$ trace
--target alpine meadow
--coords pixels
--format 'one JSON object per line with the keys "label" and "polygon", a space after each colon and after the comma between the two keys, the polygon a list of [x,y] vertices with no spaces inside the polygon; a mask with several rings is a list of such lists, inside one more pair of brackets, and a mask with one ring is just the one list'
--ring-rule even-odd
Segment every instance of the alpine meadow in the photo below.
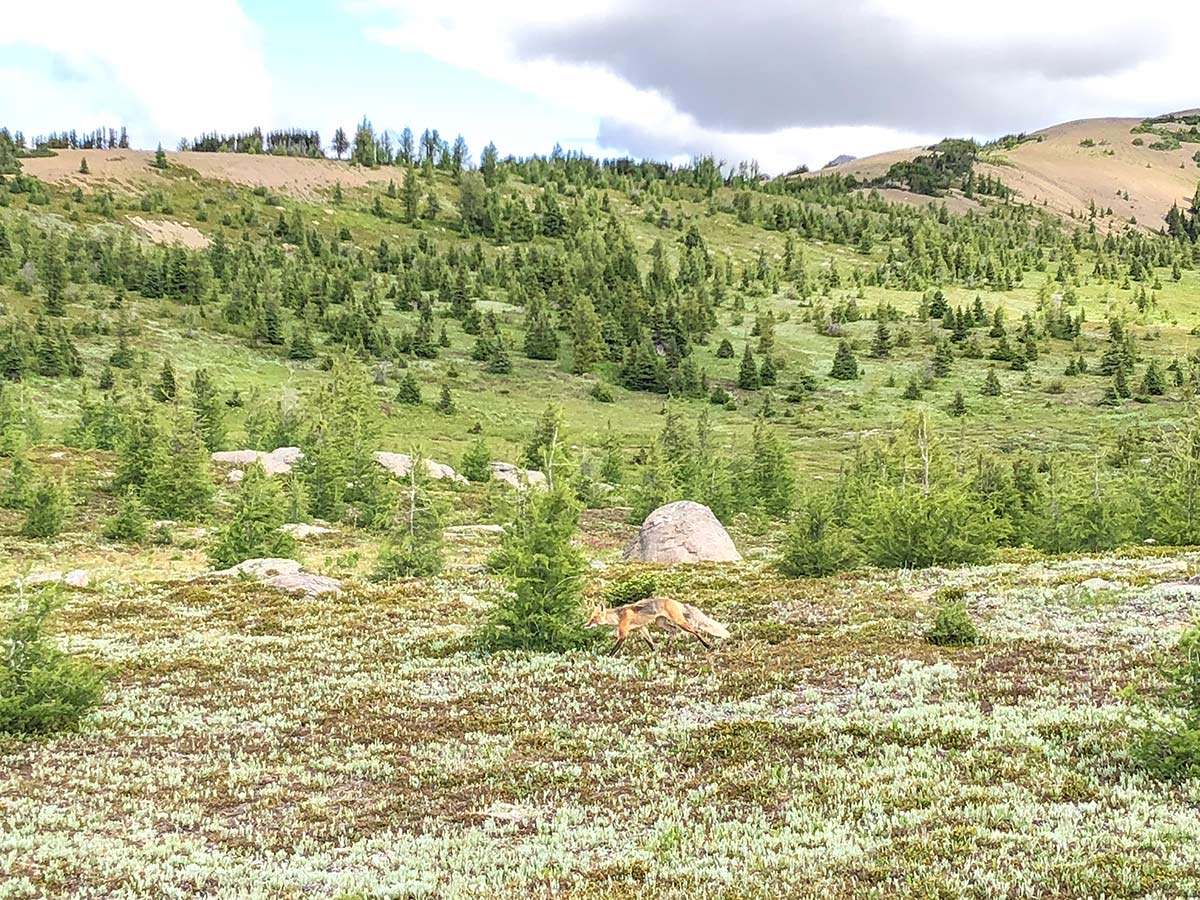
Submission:
{"label": "alpine meadow", "polygon": [[175,133],[137,125],[37,133],[15,120],[0,131],[0,900],[43,898],[929,898],[1185,898],[1200,893],[1200,114],[1151,108],[1136,117],[1082,119],[1026,133],[947,138],[904,149],[771,172],[709,152],[521,152],[376,117],[321,133],[304,127]]}

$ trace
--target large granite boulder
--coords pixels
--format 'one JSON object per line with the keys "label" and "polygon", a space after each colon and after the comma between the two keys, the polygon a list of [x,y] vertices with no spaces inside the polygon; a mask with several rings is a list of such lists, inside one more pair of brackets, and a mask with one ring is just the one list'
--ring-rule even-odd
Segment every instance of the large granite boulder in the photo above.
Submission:
{"label": "large granite boulder", "polygon": [[679,501],[657,508],[646,518],[638,533],[625,549],[623,555],[625,559],[657,563],[736,562],[742,559],[726,530],[708,507],[692,501]]}

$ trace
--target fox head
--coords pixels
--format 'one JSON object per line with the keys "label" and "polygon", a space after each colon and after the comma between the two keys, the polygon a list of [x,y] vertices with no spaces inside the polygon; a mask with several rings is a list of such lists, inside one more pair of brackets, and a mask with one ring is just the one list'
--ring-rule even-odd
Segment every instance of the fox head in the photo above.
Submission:
{"label": "fox head", "polygon": [[590,617],[585,627],[592,628],[613,624],[609,609],[602,604],[597,604],[593,609]]}

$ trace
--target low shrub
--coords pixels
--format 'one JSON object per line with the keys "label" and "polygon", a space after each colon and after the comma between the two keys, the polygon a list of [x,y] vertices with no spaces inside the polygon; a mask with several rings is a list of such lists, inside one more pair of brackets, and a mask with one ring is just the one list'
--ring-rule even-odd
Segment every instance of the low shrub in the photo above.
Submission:
{"label": "low shrub", "polygon": [[970,646],[980,642],[980,635],[968,611],[963,590],[959,588],[947,588],[938,592],[937,599],[941,604],[932,626],[925,632],[925,638],[929,643],[940,646]]}
{"label": "low shrub", "polygon": [[103,692],[102,678],[92,665],[69,655],[59,648],[45,633],[46,621],[57,607],[58,591],[53,588],[44,588],[28,596],[19,596],[15,608],[7,612],[0,624],[0,733],[23,735],[47,734],[71,728],[90,710],[100,702]]}
{"label": "low shrub", "polygon": [[653,572],[637,572],[607,586],[602,595],[604,602],[609,606],[619,606],[639,601],[651,597],[657,589],[657,579]]}
{"label": "low shrub", "polygon": [[113,542],[139,543],[146,539],[148,528],[146,515],[135,489],[131,487],[126,491],[119,504],[116,514],[105,522],[102,533],[104,538]]}
{"label": "low shrub", "polygon": [[856,560],[855,546],[848,532],[834,522],[831,504],[828,499],[814,496],[809,499],[785,534],[778,566],[783,575],[791,578],[829,575],[853,566]]}
{"label": "low shrub", "polygon": [[398,541],[386,543],[381,547],[372,577],[375,581],[390,581],[404,578],[427,577],[440,573],[443,565],[440,541],[431,535],[417,537],[406,532]]}
{"label": "low shrub", "polygon": [[1166,682],[1166,690],[1152,703],[1144,703],[1142,707],[1143,719],[1137,731],[1132,752],[1133,759],[1153,777],[1166,781],[1179,782],[1200,777],[1200,623],[1186,630],[1173,650],[1160,662],[1160,670]]}
{"label": "low shrub", "polygon": [[22,529],[23,535],[33,538],[50,538],[58,536],[63,530],[68,506],[65,491],[58,483],[50,480],[43,480],[34,484],[29,494],[26,505],[26,516]]}

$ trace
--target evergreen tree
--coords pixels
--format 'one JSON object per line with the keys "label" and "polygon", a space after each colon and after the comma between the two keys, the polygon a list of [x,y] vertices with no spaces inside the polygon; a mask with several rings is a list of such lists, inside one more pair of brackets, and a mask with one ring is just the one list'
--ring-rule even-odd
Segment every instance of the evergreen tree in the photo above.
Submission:
{"label": "evergreen tree", "polygon": [[544,652],[564,651],[584,646],[589,639],[581,609],[580,583],[583,561],[572,540],[578,524],[579,507],[563,482],[547,491],[525,492],[516,519],[506,530],[499,550],[490,561],[490,567],[504,579],[509,589],[495,605],[482,637],[484,645],[493,649]]}
{"label": "evergreen tree", "polygon": [[764,358],[759,370],[759,380],[762,386],[772,386],[776,384],[777,380],[777,374],[775,366],[771,356],[767,354]]}
{"label": "evergreen tree", "polygon": [[489,354],[487,369],[489,373],[494,374],[503,375],[511,373],[513,367],[511,360],[505,351],[501,343],[497,341],[493,346]]}
{"label": "evergreen tree", "polygon": [[1153,359],[1148,364],[1140,389],[1141,394],[1149,396],[1160,396],[1166,393],[1166,380],[1157,360]]}
{"label": "evergreen tree", "polygon": [[46,314],[53,317],[62,317],[66,315],[66,306],[65,291],[67,279],[67,273],[61,250],[56,240],[50,238],[44,245],[42,261],[42,272],[46,293]]}
{"label": "evergreen tree", "polygon": [[420,199],[420,188],[414,168],[410,164],[405,171],[402,189],[402,200],[404,209],[405,221],[411,225],[418,220]]}
{"label": "evergreen tree", "polygon": [[456,409],[448,384],[443,384],[441,388],[439,399],[434,408],[436,411],[445,415],[451,415],[455,413]]}
{"label": "evergreen tree", "polygon": [[982,396],[1000,396],[1001,392],[1001,385],[994,367],[989,367],[988,373],[981,389]]}
{"label": "evergreen tree", "polygon": [[412,370],[406,370],[404,374],[399,381],[395,402],[407,405],[419,405],[422,401],[420,386]]}
{"label": "evergreen tree", "polygon": [[153,166],[158,169],[163,170],[167,169],[168,164],[166,155],[161,143],[158,143]]}
{"label": "evergreen tree", "polygon": [[105,522],[102,533],[106,540],[129,543],[140,543],[145,539],[148,528],[145,512],[135,488],[128,488],[119,502],[116,514]]}
{"label": "evergreen tree", "polygon": [[293,360],[304,361],[315,358],[316,352],[308,324],[294,328],[288,351],[288,357]]}
{"label": "evergreen tree", "polygon": [[485,482],[491,479],[491,470],[490,453],[483,437],[478,437],[465,451],[460,464],[460,473],[470,481],[475,482]]}
{"label": "evergreen tree", "polygon": [[573,307],[571,319],[571,326],[573,345],[573,371],[577,374],[587,373],[604,357],[606,346],[603,339],[600,320],[596,313],[590,297],[585,294],[581,294],[576,297]]}
{"label": "evergreen tree", "polygon": [[333,361],[328,378],[304,401],[304,426],[299,436],[299,445],[304,454],[298,468],[309,496],[312,514],[333,521],[347,517],[368,527],[383,528],[390,526],[394,508],[395,493],[384,479],[383,471],[374,458],[381,430],[379,403],[375,390],[361,366],[348,356],[338,356]]}
{"label": "evergreen tree", "polygon": [[26,515],[22,528],[22,534],[28,537],[43,539],[59,536],[63,529],[67,513],[67,501],[65,492],[61,485],[49,479],[40,479],[31,486],[26,504]]}
{"label": "evergreen tree", "polygon": [[192,417],[177,413],[168,432],[158,435],[149,448],[147,467],[142,485],[141,498],[152,513],[163,518],[177,520],[194,520],[202,517],[210,511],[214,489],[210,467],[210,455]]}
{"label": "evergreen tree", "polygon": [[936,377],[945,377],[949,375],[951,370],[954,358],[949,342],[942,340],[937,344],[932,362],[932,368],[933,372]]}
{"label": "evergreen tree", "polygon": [[332,145],[338,160],[340,161],[349,148],[349,140],[344,129],[339,126],[336,130],[334,134]]}
{"label": "evergreen tree", "polygon": [[734,349],[732,344],[727,338],[722,340],[717,350],[716,355],[718,359],[732,359],[734,356]]}
{"label": "evergreen tree", "polygon": [[752,435],[750,463],[746,470],[743,487],[752,503],[774,517],[783,517],[789,512],[794,500],[795,482],[790,470],[790,463],[784,449],[764,418],[760,417],[756,422]]}
{"label": "evergreen tree", "polygon": [[498,166],[498,153],[494,143],[489,142],[482,153],[480,161],[480,173],[484,180],[485,185],[489,188],[496,187],[500,181]]}
{"label": "evergreen tree", "polygon": [[781,552],[780,571],[789,578],[827,576],[848,568],[854,564],[857,554],[853,537],[837,521],[832,498],[813,495],[803,505],[800,514],[785,533]]}
{"label": "evergreen tree", "polygon": [[0,508],[15,510],[25,509],[29,503],[35,480],[33,470],[23,450],[19,449],[12,454],[10,470],[3,490],[0,494]]}
{"label": "evergreen tree", "polygon": [[410,453],[411,462],[403,492],[402,506],[403,526],[398,536],[391,537],[381,546],[373,578],[380,581],[388,581],[400,578],[435,576],[442,568],[442,542],[439,513],[436,505],[431,501],[425,487],[427,466],[420,453],[415,450]]}
{"label": "evergreen tree", "polygon": [[858,365],[850,346],[846,340],[841,340],[834,358],[829,377],[840,380],[853,380],[859,377]]}
{"label": "evergreen tree", "polygon": [[527,307],[524,349],[526,357],[532,359],[553,360],[558,358],[559,339],[544,305],[538,296],[534,295],[530,300]]}
{"label": "evergreen tree", "polygon": [[967,414],[967,407],[961,390],[957,390],[952,402],[949,407],[948,412],[955,417],[961,417]]}
{"label": "evergreen tree", "polygon": [[231,513],[222,526],[209,552],[210,562],[216,568],[229,568],[247,559],[261,557],[284,558],[291,557],[296,551],[296,542],[288,533],[279,530],[286,520],[286,504],[279,485],[266,474],[261,465],[255,464],[247,468],[239,485]]}
{"label": "evergreen tree", "polygon": [[738,381],[738,387],[744,390],[758,390],[761,386],[760,376],[749,343],[746,343],[739,370]]}
{"label": "evergreen tree", "polygon": [[177,397],[177,385],[173,367],[169,358],[164,358],[158,381],[155,384],[152,392],[154,399],[160,402],[174,402]]}
{"label": "evergreen tree", "polygon": [[201,368],[194,373],[192,381],[192,407],[198,429],[206,447],[211,451],[216,452],[224,447],[226,435],[224,417],[225,406],[207,369]]}
{"label": "evergreen tree", "polygon": [[890,356],[892,345],[892,340],[890,331],[885,321],[880,319],[877,324],[870,354],[873,358],[885,358]]}
{"label": "evergreen tree", "polygon": [[[549,461],[562,456],[561,435],[563,424],[563,416],[561,407],[551,403],[544,410],[525,445],[521,458],[521,464],[527,468],[544,470]],[[545,472],[550,477],[552,472]]]}
{"label": "evergreen tree", "polygon": [[1124,366],[1119,366],[1115,371],[1111,387],[1113,395],[1118,399],[1127,399],[1132,395],[1126,378]]}

